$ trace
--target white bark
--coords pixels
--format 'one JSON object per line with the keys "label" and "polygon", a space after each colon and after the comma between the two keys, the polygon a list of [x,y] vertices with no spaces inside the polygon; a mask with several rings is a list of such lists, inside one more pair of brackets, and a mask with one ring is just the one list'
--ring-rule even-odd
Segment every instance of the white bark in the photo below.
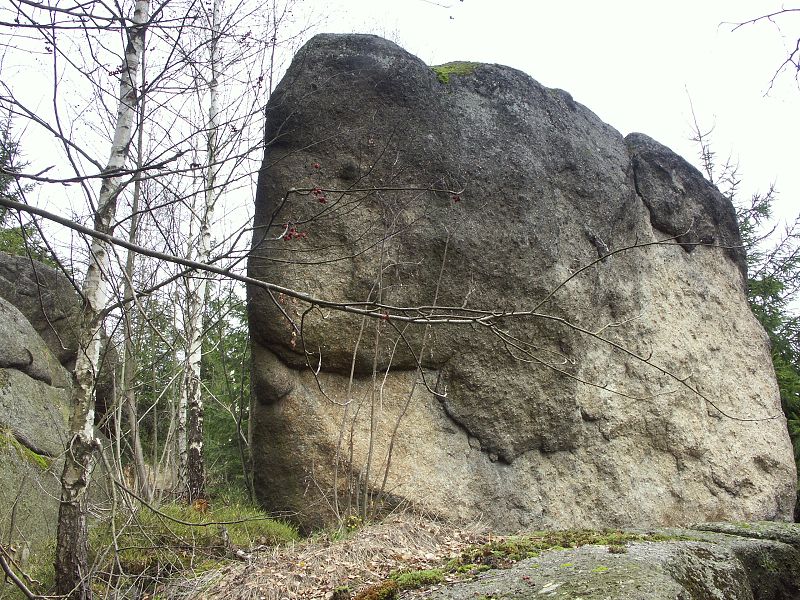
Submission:
{"label": "white bark", "polygon": [[[188,453],[187,430],[188,396],[187,375],[188,370],[186,366],[189,362],[185,355],[183,358],[184,368],[184,374],[180,382],[177,403],[177,409],[175,417],[175,441],[177,448],[177,471],[176,475],[178,484],[183,487],[182,493],[186,492]],[[175,320],[175,330],[180,332],[179,321],[176,311]],[[175,297],[176,306],[180,305],[177,291]]]}
{"label": "white bark", "polygon": [[[204,329],[204,310],[207,297],[207,279],[205,274],[194,282],[190,281],[187,303],[188,307],[186,391],[189,416],[188,437],[187,483],[189,500],[203,497],[205,493],[205,471],[203,445],[203,405],[201,380],[202,336]],[[213,0],[209,64],[210,77],[207,83],[209,90],[209,107],[206,128],[207,133],[206,170],[204,176],[203,207],[192,216],[198,219],[197,260],[203,263],[209,262],[211,246],[211,227],[215,210],[218,143],[218,74],[219,12],[219,0]]]}
{"label": "white bark", "polygon": [[[122,395],[129,427],[128,432],[132,454],[135,476],[134,486],[136,491],[148,501],[152,500],[152,488],[142,446],[139,420],[135,389],[136,373],[137,368],[134,344],[134,314],[138,303],[133,284],[135,269],[136,253],[129,250],[126,258],[124,282],[124,298],[126,302],[123,307],[124,335],[123,369],[122,382],[123,386]],[[142,191],[141,180],[137,179],[134,184],[128,242],[134,245],[137,241],[140,217],[139,208]],[[140,169],[144,165],[143,155],[144,135],[145,97],[143,93],[139,99],[136,167]],[[146,71],[144,48],[141,55],[141,74],[144,79]]]}
{"label": "white bark", "polygon": [[[61,481],[62,485],[58,527],[56,559],[56,591],[72,598],[91,598],[92,593],[88,575],[88,560],[86,494],[94,461],[94,455],[99,443],[94,433],[94,392],[100,357],[102,321],[110,290],[110,264],[107,243],[97,238],[93,238],[89,265],[82,288],[84,298],[83,319],[73,380],[72,412],[70,422],[70,440]],[[133,19],[127,30],[127,42],[120,78],[118,111],[109,159],[104,172],[94,222],[95,230],[105,233],[112,233],[121,181],[115,174],[124,169],[136,119],[138,71],[144,42],[145,24],[149,17],[150,0],[136,0]]]}

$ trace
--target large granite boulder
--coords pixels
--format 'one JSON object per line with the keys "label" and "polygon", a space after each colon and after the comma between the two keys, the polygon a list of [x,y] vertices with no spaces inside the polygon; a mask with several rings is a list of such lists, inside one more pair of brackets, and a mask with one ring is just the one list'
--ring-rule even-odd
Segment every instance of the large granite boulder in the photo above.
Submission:
{"label": "large granite boulder", "polygon": [[498,528],[650,525],[726,519],[790,519],[794,503],[796,474],[765,335],[748,308],[745,296],[746,263],[732,206],[700,173],[665,147],[640,133],[625,138],[565,92],[546,88],[519,71],[495,65],[458,63],[432,69],[394,44],[370,35],[319,35],[303,46],[268,104],[267,150],[259,180],[250,276],[313,296],[316,302],[256,285],[249,286],[249,314],[253,351],[252,451],[256,492],[267,509],[285,511],[310,528],[351,512],[408,502],[451,519],[482,519]]}
{"label": "large granite boulder", "polygon": [[[68,424],[71,394],[71,370],[76,358],[81,299],[67,278],[42,263],[0,252],[0,530],[19,561],[23,562],[29,552],[39,550],[55,538],[64,450],[68,439]],[[109,401],[113,392],[113,369],[108,369],[97,392],[102,402]],[[101,485],[93,485],[93,501],[104,502],[108,497]],[[106,356],[117,357],[110,345]]]}

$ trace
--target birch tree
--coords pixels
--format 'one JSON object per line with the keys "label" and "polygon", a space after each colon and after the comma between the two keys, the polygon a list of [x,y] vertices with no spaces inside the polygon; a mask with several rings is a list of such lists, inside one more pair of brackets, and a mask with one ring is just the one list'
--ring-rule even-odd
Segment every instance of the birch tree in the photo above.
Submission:
{"label": "birch tree", "polygon": [[[145,483],[149,459],[157,470],[158,455],[169,457],[175,447],[175,427],[160,436],[154,424],[147,460],[139,439],[136,388],[141,382],[132,330],[136,320],[151,326],[142,297],[160,293],[158,307],[170,304],[182,274],[192,274],[190,269],[132,251],[127,255],[106,243],[115,230],[132,245],[143,243],[175,255],[188,246],[193,262],[223,264],[223,270],[244,268],[236,254],[244,255],[247,235],[217,235],[216,204],[234,188],[249,190],[260,162],[264,108],[276,59],[275,48],[301,39],[304,30],[278,40],[278,30],[288,21],[291,2],[272,0],[265,4],[235,3],[225,14],[221,0],[209,6],[168,0],[153,5],[147,0],[132,0],[128,3],[44,5],[26,0],[13,0],[1,10],[0,27],[9,32],[0,77],[0,104],[27,127],[58,142],[36,154],[36,162],[19,174],[21,185],[33,180],[58,191],[51,195],[59,213],[88,228],[79,235],[99,234],[88,244],[60,243],[74,257],[74,272],[87,271],[80,290],[84,298],[83,318],[60,510],[56,566],[58,593],[77,598],[91,597],[86,536],[87,493],[100,442],[93,430],[96,414],[94,397],[104,320],[126,322],[124,373],[117,416],[127,413],[131,429],[114,439],[121,464],[129,446],[140,484]],[[194,450],[186,456],[189,497],[204,495],[202,404],[200,373],[204,305],[208,274],[193,275],[187,319],[181,319],[184,334],[186,395],[191,424],[189,443],[177,447]],[[16,52],[19,72],[24,74],[33,59],[38,74],[49,72],[51,89],[43,88],[32,97],[8,67],[8,57]],[[147,400],[166,406],[169,396],[156,392]],[[203,105],[204,117],[197,119],[185,107]],[[151,274],[146,286],[134,275],[139,271]],[[146,46],[148,58],[147,82],[141,67]],[[193,229],[187,239],[187,214],[193,215]],[[141,230],[157,236],[142,242]],[[229,53],[218,52],[223,39]],[[239,200],[246,203],[252,195],[244,193]],[[137,158],[131,158],[135,137]],[[212,244],[212,226],[219,243]],[[225,226],[236,233],[238,225]],[[174,220],[165,224],[163,214]]]}
{"label": "birch tree", "polygon": [[[252,174],[247,165],[253,156],[252,151],[260,146],[262,107],[271,93],[273,73],[277,67],[276,48],[290,45],[303,34],[289,34],[285,40],[278,39],[279,32],[290,24],[292,2],[272,1],[251,11],[241,4],[236,4],[225,13],[223,0],[214,0],[203,8],[200,42],[190,46],[208,49],[204,60],[186,60],[193,70],[195,92],[202,107],[201,128],[205,143],[200,190],[194,194],[190,214],[190,233],[187,240],[186,258],[201,263],[211,263],[213,253],[219,252],[220,241],[214,242],[211,231],[216,222],[217,206],[222,196],[231,194],[240,184],[240,180]],[[209,296],[209,283],[215,280],[207,273],[192,273],[185,278],[185,309],[184,320],[185,366],[178,429],[181,480],[185,482],[187,500],[191,502],[206,495],[206,472],[203,445],[204,404],[201,371],[203,338],[208,327],[205,317]],[[266,34],[260,37],[252,36],[252,26],[260,22]],[[222,90],[227,91],[227,102],[222,106]],[[199,166],[202,162],[198,159],[193,162]]]}
{"label": "birch tree", "polygon": [[[99,442],[94,432],[94,391],[100,356],[101,332],[109,294],[110,261],[108,244],[104,240],[94,237],[91,244],[90,261],[82,287],[84,301],[77,359],[73,377],[72,414],[70,420],[70,435],[61,482],[62,487],[58,522],[56,560],[56,590],[59,595],[79,600],[92,598],[88,558],[87,491]],[[112,234],[122,179],[118,173],[125,169],[136,120],[136,94],[140,60],[150,8],[150,0],[136,0],[132,21],[125,29],[126,44],[123,63],[120,70],[119,101],[113,139],[109,159],[103,173],[93,228],[99,233]]]}

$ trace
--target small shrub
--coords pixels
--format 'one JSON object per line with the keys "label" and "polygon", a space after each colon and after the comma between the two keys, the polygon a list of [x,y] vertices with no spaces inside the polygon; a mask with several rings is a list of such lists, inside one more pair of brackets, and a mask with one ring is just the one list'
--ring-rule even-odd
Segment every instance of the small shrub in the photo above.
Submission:
{"label": "small shrub", "polygon": [[364,520],[361,516],[351,514],[345,519],[343,524],[345,529],[349,532],[353,532],[360,528],[364,525]]}
{"label": "small shrub", "polygon": [[351,596],[351,591],[349,587],[345,585],[334,588],[333,593],[332,600],[350,600]]}
{"label": "small shrub", "polygon": [[356,595],[354,600],[392,600],[396,598],[399,588],[397,582],[391,579],[387,579],[377,584],[370,586]]}

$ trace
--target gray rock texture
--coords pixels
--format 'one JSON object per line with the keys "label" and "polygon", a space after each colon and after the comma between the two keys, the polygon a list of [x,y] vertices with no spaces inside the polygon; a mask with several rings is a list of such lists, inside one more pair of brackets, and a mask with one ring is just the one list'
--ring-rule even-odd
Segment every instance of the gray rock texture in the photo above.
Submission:
{"label": "gray rock texture", "polygon": [[[23,256],[14,256],[0,251],[0,298],[4,298],[18,309],[30,323],[52,353],[66,370],[72,372],[76,360],[81,313],[81,298],[76,288],[63,273],[47,265]],[[102,351],[102,364],[96,394],[98,421],[106,414],[106,407],[113,403],[114,373],[119,357],[113,345],[106,344]]]}
{"label": "gray rock texture", "polygon": [[[71,391],[71,369],[75,362],[81,303],[79,296],[66,277],[44,264],[0,252],[0,529],[4,541],[19,550],[18,558],[52,540],[55,536],[64,448],[68,438],[68,425]],[[108,369],[98,389],[98,404],[109,402],[113,389],[113,369]],[[93,501],[103,502],[107,497],[97,482],[93,487]]]}
{"label": "gray rock texture", "polygon": [[[782,536],[748,535],[760,531],[762,523],[742,523],[737,534],[705,534],[691,530],[676,530],[660,533],[683,538],[672,541],[627,543],[623,552],[612,553],[608,546],[595,545],[566,550],[547,551],[537,557],[520,561],[508,569],[488,571],[472,581],[445,586],[424,595],[431,599],[494,598],[552,598],[557,599],[612,600],[790,600],[800,597],[800,547],[781,538],[797,539],[797,525],[782,525]],[[727,527],[723,524],[709,524],[708,528]]]}
{"label": "gray rock texture", "polygon": [[77,291],[63,274],[48,266],[23,256],[15,256],[0,252],[0,295],[18,308],[30,322],[59,361],[68,368],[74,365],[77,349],[78,329],[81,306]]}
{"label": "gray rock texture", "polygon": [[70,391],[69,376],[34,328],[17,308],[0,297],[0,408],[0,529],[3,533],[3,540],[23,553],[54,536],[58,508],[59,478],[63,462],[59,460],[65,446]]}
{"label": "gray rock texture", "polygon": [[367,317],[250,285],[248,306],[253,347],[252,447],[255,484],[262,503],[313,527],[365,506],[408,502],[450,519],[482,519],[497,528],[659,525],[726,519],[790,519],[797,479],[765,335],[748,309],[744,291],[745,262],[732,206],[685,161],[644,134],[623,137],[564,91],[546,88],[519,71],[496,65],[452,65],[437,71],[385,39],[359,35],[319,35],[302,48],[268,104],[267,149],[259,182],[250,276],[370,313]]}

